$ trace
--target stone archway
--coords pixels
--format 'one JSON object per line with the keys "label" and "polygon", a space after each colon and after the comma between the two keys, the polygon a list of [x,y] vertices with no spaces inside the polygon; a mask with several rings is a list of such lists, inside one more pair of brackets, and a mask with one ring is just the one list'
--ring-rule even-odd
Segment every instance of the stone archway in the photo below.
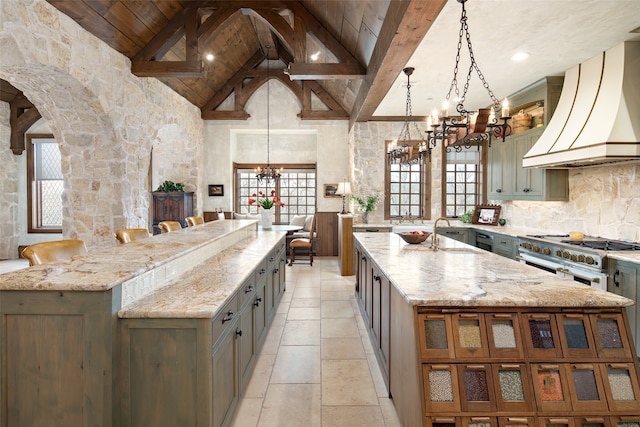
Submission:
{"label": "stone archway", "polygon": [[111,242],[114,228],[124,223],[122,195],[127,186],[123,179],[122,160],[123,156],[120,144],[114,144],[116,137],[109,117],[105,114],[97,97],[71,76],[51,66],[31,64],[27,66],[0,66],[0,76],[21,90],[48,122],[53,133],[60,145],[62,169],[64,178],[63,207],[63,237],[68,238],[80,238],[90,246]]}

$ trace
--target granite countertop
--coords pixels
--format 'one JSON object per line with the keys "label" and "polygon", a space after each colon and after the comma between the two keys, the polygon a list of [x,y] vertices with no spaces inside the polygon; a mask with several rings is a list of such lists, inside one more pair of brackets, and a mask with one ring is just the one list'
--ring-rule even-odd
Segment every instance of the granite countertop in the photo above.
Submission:
{"label": "granite countertop", "polygon": [[170,233],[153,236],[148,239],[111,247],[92,250],[86,255],[74,257],[54,264],[35,266],[20,270],[0,275],[0,290],[101,291],[105,291],[196,251],[214,245],[218,242],[224,246],[233,233],[239,238],[257,234],[257,222],[253,220],[236,220],[232,221],[216,221]]}
{"label": "granite countertop", "polygon": [[607,258],[619,260],[640,264],[640,251],[607,251]]}
{"label": "granite countertop", "polygon": [[119,311],[118,316],[123,318],[210,318],[214,316],[219,308],[223,306],[256,268],[269,252],[286,234],[281,232],[261,232],[258,239],[250,238],[239,242],[214,256],[196,268],[175,278],[165,286],[133,302]]}
{"label": "granite countertop", "polygon": [[482,250],[440,235],[440,250],[434,253],[429,246],[430,239],[419,245],[409,245],[393,233],[353,233],[356,240],[388,277],[409,304],[429,306],[455,306],[554,307],[620,307],[632,305],[632,300],[567,279],[556,276],[544,271]]}

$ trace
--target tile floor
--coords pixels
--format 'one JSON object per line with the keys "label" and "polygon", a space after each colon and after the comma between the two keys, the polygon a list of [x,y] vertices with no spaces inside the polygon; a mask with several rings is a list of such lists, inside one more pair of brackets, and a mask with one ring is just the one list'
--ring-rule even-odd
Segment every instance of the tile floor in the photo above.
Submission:
{"label": "tile floor", "polygon": [[388,427],[401,425],[392,402],[388,397],[379,368],[354,296],[355,276],[345,277],[340,276],[336,258],[315,258],[313,267],[302,263],[287,268],[286,288],[262,350],[257,356],[255,368],[246,390],[238,405],[232,427],[271,426],[338,427],[345,426]]}

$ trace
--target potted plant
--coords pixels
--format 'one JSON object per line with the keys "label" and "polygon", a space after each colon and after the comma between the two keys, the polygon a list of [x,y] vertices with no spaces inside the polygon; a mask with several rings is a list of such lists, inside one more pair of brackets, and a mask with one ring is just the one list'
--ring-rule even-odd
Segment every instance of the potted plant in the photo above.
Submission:
{"label": "potted plant", "polygon": [[184,184],[182,183],[173,183],[175,182],[169,180],[166,180],[154,191],[159,192],[184,192]]}
{"label": "potted plant", "polygon": [[352,195],[351,198],[356,201],[362,214],[362,219],[363,223],[368,224],[368,219],[369,213],[375,210],[376,206],[381,200],[381,194],[373,194],[365,196],[357,195]]}

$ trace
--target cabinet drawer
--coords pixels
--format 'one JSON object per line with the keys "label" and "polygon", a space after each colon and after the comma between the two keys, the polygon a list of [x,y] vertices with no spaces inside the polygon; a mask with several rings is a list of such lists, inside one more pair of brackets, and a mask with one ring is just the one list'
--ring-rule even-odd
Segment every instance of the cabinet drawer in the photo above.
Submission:
{"label": "cabinet drawer", "polygon": [[216,342],[229,326],[235,322],[231,321],[238,315],[238,299],[237,295],[234,295],[231,300],[226,303],[220,310],[218,314],[214,318],[212,322],[212,342],[215,347]]}
{"label": "cabinet drawer", "polygon": [[250,276],[243,284],[238,291],[238,307],[242,309],[249,300],[254,301],[256,292],[255,287],[256,282],[255,277],[255,272],[250,275]]}

